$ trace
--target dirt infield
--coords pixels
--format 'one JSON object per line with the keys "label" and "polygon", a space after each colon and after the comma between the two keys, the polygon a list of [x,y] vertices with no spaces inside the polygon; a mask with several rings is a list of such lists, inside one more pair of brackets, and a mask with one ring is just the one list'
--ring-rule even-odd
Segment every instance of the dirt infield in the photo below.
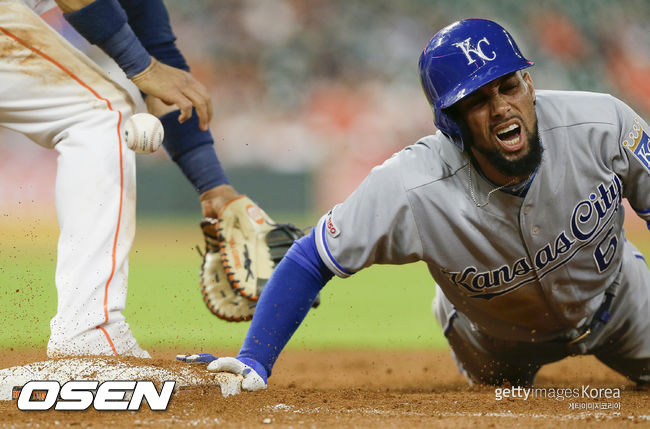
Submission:
{"label": "dirt infield", "polygon": [[[463,377],[459,375],[448,353],[437,351],[311,351],[299,352],[289,350],[284,353],[278,362],[268,390],[223,398],[218,388],[213,386],[180,390],[173,396],[167,411],[150,411],[145,404],[138,412],[101,412],[93,410],[78,412],[24,412],[17,409],[15,401],[0,401],[0,427],[233,427],[293,428],[354,427],[368,428],[395,427],[571,427],[650,427],[650,392],[635,391],[632,384],[591,357],[570,358],[543,368],[538,377],[536,398],[508,398],[497,401],[494,387],[468,387]],[[582,390],[584,385],[588,393],[600,388],[620,389],[620,398],[584,398],[557,400],[550,392],[568,388]],[[0,360],[0,369],[46,359],[43,352],[3,350]],[[183,364],[172,361],[176,351],[154,351],[153,364],[173,370]]]}

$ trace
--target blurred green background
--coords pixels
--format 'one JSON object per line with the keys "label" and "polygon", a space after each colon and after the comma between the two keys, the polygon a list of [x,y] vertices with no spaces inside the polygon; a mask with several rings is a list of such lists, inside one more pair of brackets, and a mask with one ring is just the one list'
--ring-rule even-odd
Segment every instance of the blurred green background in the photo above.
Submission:
{"label": "blurred green background", "polygon": [[[373,0],[165,0],[179,45],[194,73],[211,92],[215,114],[211,126],[217,152],[232,182],[240,192],[247,193],[278,221],[292,221],[302,226],[313,225],[322,213],[345,198],[375,165],[422,136],[434,132],[431,112],[419,88],[417,61],[422,48],[437,30],[465,16],[496,19],[513,34],[524,54],[537,63],[530,71],[536,88],[609,92],[625,101],[647,119],[650,112],[650,7],[648,0],[535,1],[503,0]],[[146,347],[176,347],[190,349],[237,348],[249,324],[224,323],[211,315],[202,302],[198,285],[199,257],[194,247],[203,243],[198,226],[200,212],[196,193],[162,150],[148,156],[138,156],[138,230],[130,261],[130,277],[126,316],[137,338]],[[0,353],[16,348],[45,346],[49,333],[49,320],[56,311],[54,280],[56,233],[53,184],[56,171],[56,154],[37,146],[20,136],[0,130]],[[444,340],[430,310],[434,287],[422,263],[403,267],[373,267],[345,280],[334,279],[323,291],[321,307],[311,312],[289,347],[386,347],[407,348],[444,346]],[[637,244],[650,256],[649,232],[638,222],[628,229]]]}
{"label": "blurred green background", "polygon": [[[200,261],[195,245],[203,243],[196,218],[177,218],[170,219],[141,219],[138,224],[136,241],[131,254],[128,298],[125,314],[137,339],[145,347],[177,348],[181,351],[196,351],[239,347],[249,323],[230,323],[218,319],[209,312],[202,300],[198,284]],[[406,267],[375,266],[345,280],[335,279],[322,291],[322,306],[311,311],[302,327],[291,341],[290,347],[365,347],[418,348],[442,345],[442,336],[430,310],[434,289],[423,265],[414,264]],[[16,239],[10,244],[0,244],[0,348],[4,349],[45,346],[49,335],[49,320],[56,312],[56,297],[53,282],[56,234],[55,228],[41,228],[37,225],[26,230],[16,226],[11,234]]]}
{"label": "blurred green background", "polygon": [[[200,258],[195,248],[196,244],[203,246],[197,217],[154,218],[141,217],[138,222],[136,240],[131,253],[128,299],[125,314],[137,339],[144,347],[174,349],[181,351],[205,351],[213,349],[235,349],[240,346],[249,324],[224,322],[212,315],[203,303],[198,284]],[[434,286],[423,263],[402,266],[374,266],[346,279],[334,278],[321,293],[322,305],[311,311],[290,342],[288,347],[307,348],[419,348],[442,347],[446,344],[440,328],[431,311]],[[56,297],[53,282],[55,263],[56,226],[25,217],[25,222],[3,231],[10,240],[0,243],[0,352],[29,347],[45,347],[49,334],[49,320],[56,312]],[[634,234],[628,234],[646,255],[650,255],[650,233],[634,223]],[[275,212],[274,217],[307,225],[316,218],[298,218]]]}

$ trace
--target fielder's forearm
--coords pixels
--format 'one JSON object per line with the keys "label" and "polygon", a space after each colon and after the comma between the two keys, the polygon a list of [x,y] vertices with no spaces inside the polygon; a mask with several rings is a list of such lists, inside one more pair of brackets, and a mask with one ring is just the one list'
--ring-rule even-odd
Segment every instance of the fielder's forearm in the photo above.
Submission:
{"label": "fielder's forearm", "polygon": [[153,66],[152,59],[129,25],[126,13],[117,0],[57,0],[63,2],[70,2],[66,4],[60,4],[65,18],[75,30],[91,43],[98,46],[115,61],[130,79]]}
{"label": "fielder's forearm", "polygon": [[164,64],[187,71],[190,70],[185,58],[175,44],[176,37],[172,30],[168,12],[162,0],[119,0],[120,4],[126,13],[128,18],[128,22],[141,43],[145,47],[149,54]]}
{"label": "fielder's forearm", "polygon": [[225,172],[219,161],[214,147],[213,138],[210,131],[202,131],[199,127],[199,120],[196,113],[186,122],[179,124],[177,119],[180,111],[176,110],[160,117],[165,133],[163,145],[170,157],[179,167],[185,176],[192,184],[199,194],[217,186],[229,183]]}
{"label": "fielder's forearm", "polygon": [[324,264],[318,255],[313,230],[310,234],[296,241],[277,267],[265,287],[257,304],[252,322],[237,358],[252,359],[260,363],[265,368],[267,377],[271,375],[272,368],[280,353],[307,314],[320,291],[333,275]]}

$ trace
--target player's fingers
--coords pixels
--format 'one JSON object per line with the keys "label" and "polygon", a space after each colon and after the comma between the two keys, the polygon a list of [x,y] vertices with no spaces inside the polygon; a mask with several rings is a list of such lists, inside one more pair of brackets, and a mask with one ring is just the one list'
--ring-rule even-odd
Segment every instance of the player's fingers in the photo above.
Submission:
{"label": "player's fingers", "polygon": [[180,109],[181,113],[178,118],[179,123],[182,123],[191,118],[192,114],[193,105],[192,101],[184,96],[181,96],[175,103],[178,107]]}
{"label": "player's fingers", "polygon": [[206,124],[206,131],[209,126],[209,122],[211,121],[213,113],[211,98],[208,98],[207,109],[208,107],[208,124]]}
{"label": "player's fingers", "polygon": [[211,105],[209,97],[207,94],[201,94],[194,88],[189,88],[184,91],[185,96],[190,99],[196,110],[199,121],[199,125],[201,130],[205,131],[208,129],[211,118]]}
{"label": "player's fingers", "polygon": [[251,391],[255,391],[267,388],[267,384],[264,380],[254,369],[235,358],[231,357],[222,357],[224,358],[219,358],[209,363],[207,370],[211,372],[229,372],[235,374],[239,374],[244,377],[241,386],[244,390]]}
{"label": "player's fingers", "polygon": [[206,100],[207,109],[207,113],[208,123],[212,118],[213,110],[212,105],[212,101],[211,96],[207,88],[201,84],[197,81],[199,94]]}
{"label": "player's fingers", "polygon": [[241,384],[243,389],[249,391],[255,391],[265,389],[267,388],[267,385],[261,377],[253,370],[249,368],[250,369],[244,370],[244,379]]}
{"label": "player's fingers", "polygon": [[219,358],[212,362],[208,365],[207,370],[211,372],[228,372],[241,375],[244,370],[249,367],[240,361],[235,358],[231,357],[222,357],[224,358]]}
{"label": "player's fingers", "polygon": [[148,95],[145,99],[145,102],[148,112],[155,116],[159,118],[166,114],[167,114],[178,109],[175,105],[167,105],[164,101],[157,97],[152,95]]}

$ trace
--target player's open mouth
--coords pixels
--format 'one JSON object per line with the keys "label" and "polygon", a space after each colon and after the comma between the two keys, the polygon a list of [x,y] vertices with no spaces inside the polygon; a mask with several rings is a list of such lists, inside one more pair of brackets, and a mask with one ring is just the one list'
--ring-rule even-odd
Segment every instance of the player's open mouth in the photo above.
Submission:
{"label": "player's open mouth", "polygon": [[513,123],[495,132],[495,136],[505,150],[511,151],[515,151],[520,149],[522,145],[521,132],[521,127],[518,123]]}

